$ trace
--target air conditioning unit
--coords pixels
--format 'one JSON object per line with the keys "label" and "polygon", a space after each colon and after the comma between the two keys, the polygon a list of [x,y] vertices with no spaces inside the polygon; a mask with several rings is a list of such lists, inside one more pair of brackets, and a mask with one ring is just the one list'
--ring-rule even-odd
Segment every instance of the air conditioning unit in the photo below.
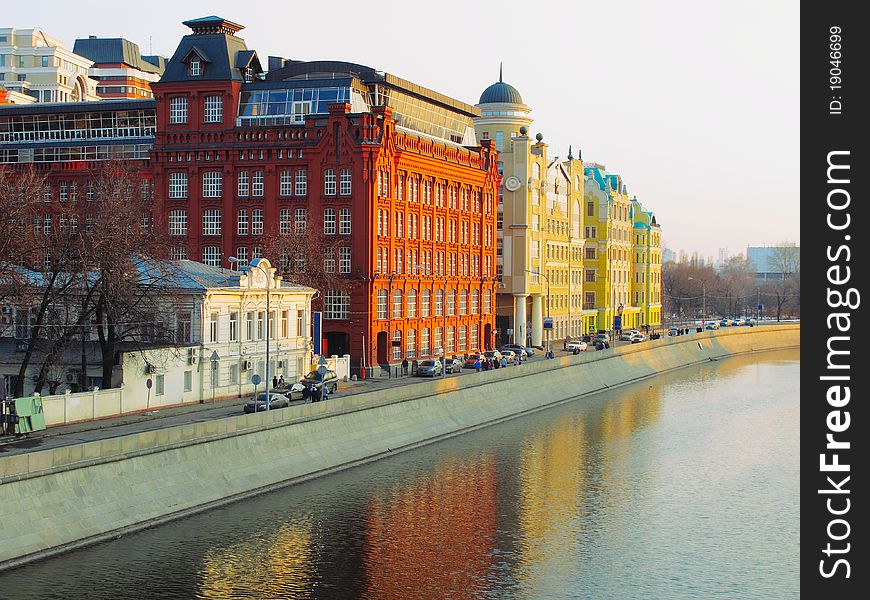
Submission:
{"label": "air conditioning unit", "polygon": [[67,371],[65,378],[67,383],[73,383],[78,381],[80,375],[80,371]]}
{"label": "air conditioning unit", "polygon": [[251,361],[246,360],[242,361],[242,370],[250,370],[252,367],[252,361]]}
{"label": "air conditioning unit", "polygon": [[145,372],[148,374],[153,374],[157,372],[157,367],[154,365],[150,364],[146,364]]}

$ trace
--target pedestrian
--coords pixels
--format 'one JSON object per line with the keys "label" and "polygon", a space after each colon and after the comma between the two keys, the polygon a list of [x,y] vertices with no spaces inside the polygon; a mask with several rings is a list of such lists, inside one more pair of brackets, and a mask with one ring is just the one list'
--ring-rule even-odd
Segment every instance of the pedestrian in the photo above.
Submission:
{"label": "pedestrian", "polygon": [[273,380],[272,381],[273,385],[273,389],[278,387],[278,380],[277,376],[273,376]]}
{"label": "pedestrian", "polygon": [[501,361],[501,367],[506,367],[507,365],[507,361],[506,357],[502,356]]}
{"label": "pedestrian", "polygon": [[407,358],[404,358],[401,367],[402,365],[402,371],[403,375],[407,375],[408,371],[408,363]]}
{"label": "pedestrian", "polygon": [[279,378],[278,384],[283,387],[285,385],[285,381],[283,376],[282,374]]}
{"label": "pedestrian", "polygon": [[519,366],[521,360],[521,356],[518,352],[514,357],[514,362],[515,366]]}
{"label": "pedestrian", "polygon": [[479,357],[478,357],[475,362],[474,365],[476,372],[480,372],[481,370],[481,362]]}
{"label": "pedestrian", "polygon": [[328,394],[329,394],[328,390],[328,386],[324,384],[322,387],[322,395],[321,399],[325,401],[326,400],[328,399]]}

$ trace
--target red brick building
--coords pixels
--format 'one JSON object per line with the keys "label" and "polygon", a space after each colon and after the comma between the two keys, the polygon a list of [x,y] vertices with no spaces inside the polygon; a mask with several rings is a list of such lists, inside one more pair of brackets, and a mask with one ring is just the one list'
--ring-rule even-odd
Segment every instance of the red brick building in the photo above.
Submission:
{"label": "red brick building", "polygon": [[[488,142],[478,146],[474,137],[475,108],[402,79],[358,64],[326,61],[300,62],[272,57],[266,75],[256,54],[235,34],[243,27],[223,19],[209,17],[185,22],[194,32],[182,38],[159,83],[153,84],[156,102],[157,128],[151,160],[156,212],[174,238],[172,258],[189,258],[217,266],[229,266],[228,257],[235,256],[243,262],[260,256],[272,237],[304,232],[336,240],[322,256],[305,257],[305,261],[322,260],[343,282],[334,289],[321,289],[324,354],[351,354],[354,366],[386,365],[440,354],[445,343],[448,356],[491,347],[494,341],[495,227],[498,178],[496,154]],[[287,279],[293,279],[294,268],[305,268],[281,257],[268,257],[281,263]]]}

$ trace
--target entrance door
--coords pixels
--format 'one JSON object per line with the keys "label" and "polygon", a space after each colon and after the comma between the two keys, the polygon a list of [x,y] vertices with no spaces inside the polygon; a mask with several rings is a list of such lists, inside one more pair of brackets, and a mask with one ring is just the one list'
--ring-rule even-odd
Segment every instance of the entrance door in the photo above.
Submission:
{"label": "entrance door", "polygon": [[383,365],[388,364],[388,352],[389,348],[388,343],[388,336],[387,332],[379,332],[377,335],[377,360],[378,364]]}
{"label": "entrance door", "polygon": [[349,334],[342,332],[327,332],[325,338],[325,343],[331,355],[335,355],[342,356],[346,354],[351,354],[350,349],[350,338]]}

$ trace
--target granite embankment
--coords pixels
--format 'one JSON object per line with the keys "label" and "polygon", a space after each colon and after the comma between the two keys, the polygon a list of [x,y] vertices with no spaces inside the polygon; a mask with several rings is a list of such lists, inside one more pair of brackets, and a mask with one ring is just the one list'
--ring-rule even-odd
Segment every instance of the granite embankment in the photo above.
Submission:
{"label": "granite embankment", "polygon": [[5,457],[0,454],[0,521],[5,525],[0,542],[0,569],[146,527],[291,483],[369,461],[587,394],[707,360],[716,360],[736,354],[800,346],[800,324],[733,329],[669,338],[597,352],[590,352],[509,368],[347,396],[338,395],[324,402],[247,415],[242,415]]}

